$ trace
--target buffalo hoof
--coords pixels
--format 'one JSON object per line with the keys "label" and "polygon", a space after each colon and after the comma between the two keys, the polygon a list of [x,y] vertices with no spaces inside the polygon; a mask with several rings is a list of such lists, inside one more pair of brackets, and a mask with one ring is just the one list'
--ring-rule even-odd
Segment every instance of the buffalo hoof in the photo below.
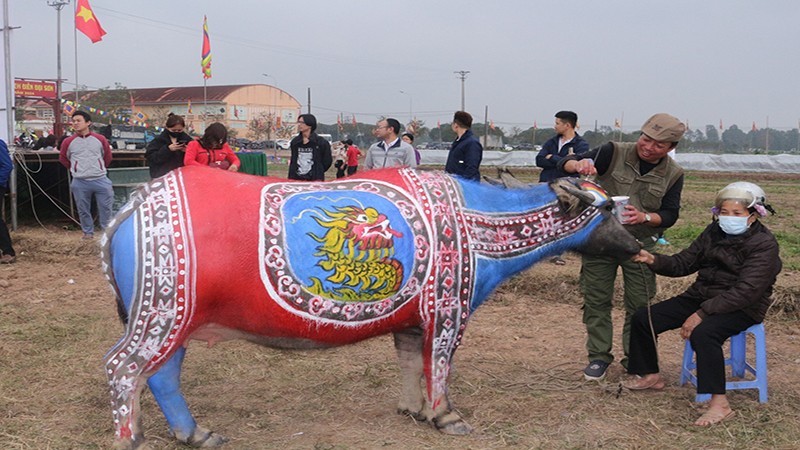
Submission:
{"label": "buffalo hoof", "polygon": [[135,439],[119,439],[115,441],[112,448],[115,450],[145,450],[148,448],[142,435]]}
{"label": "buffalo hoof", "polygon": [[417,422],[426,422],[428,419],[424,413],[417,411],[412,411],[408,409],[404,409],[398,408],[398,414],[410,417]]}
{"label": "buffalo hoof", "polygon": [[474,429],[456,413],[452,411],[448,413],[433,419],[431,421],[434,427],[442,433],[450,435],[469,435]]}
{"label": "buffalo hoof", "polygon": [[186,439],[178,439],[190,446],[198,448],[209,448],[222,446],[230,440],[223,436],[199,426],[197,426],[194,431],[193,434]]}

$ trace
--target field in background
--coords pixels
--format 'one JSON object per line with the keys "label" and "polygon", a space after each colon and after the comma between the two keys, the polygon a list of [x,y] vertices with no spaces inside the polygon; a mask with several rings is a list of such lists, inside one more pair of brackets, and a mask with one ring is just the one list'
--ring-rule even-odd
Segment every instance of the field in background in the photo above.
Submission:
{"label": "field in background", "polygon": [[[758,182],[779,214],[764,221],[780,237],[786,270],[779,276],[775,297],[778,301],[767,317],[770,388],[770,403],[758,405],[756,391],[736,391],[729,395],[737,418],[709,430],[689,425],[699,414],[692,388],[676,386],[683,345],[676,333],[666,333],[659,341],[660,362],[670,384],[662,393],[619,393],[622,368],[614,363],[605,383],[583,382],[584,333],[577,282],[580,260],[570,253],[565,266],[543,263],[505,283],[471,319],[455,361],[450,398],[477,432],[467,437],[449,437],[394,413],[401,385],[392,340],[388,336],[333,350],[306,352],[279,351],[241,342],[224,342],[211,349],[192,342],[184,365],[183,390],[199,423],[233,439],[226,449],[274,448],[335,450],[356,449],[643,448],[687,449],[692,448],[796,448],[800,438],[800,361],[798,321],[799,280],[795,199],[800,198],[797,176],[774,176],[691,173],[687,176],[682,219],[667,235],[673,245],[663,248],[670,253],[689,242],[710,219],[709,207],[715,191],[738,178]],[[17,264],[0,266],[0,449],[105,449],[113,442],[111,415],[101,358],[122,334],[112,295],[102,275],[96,243],[80,240],[80,232],[54,228],[24,227],[12,234],[19,257]],[[171,437],[150,393],[143,394],[143,424],[152,449],[183,449]],[[691,279],[659,279],[659,300],[683,291]],[[538,171],[527,169],[514,172],[525,181],[535,181]],[[621,320],[619,307],[614,310],[618,343]]]}

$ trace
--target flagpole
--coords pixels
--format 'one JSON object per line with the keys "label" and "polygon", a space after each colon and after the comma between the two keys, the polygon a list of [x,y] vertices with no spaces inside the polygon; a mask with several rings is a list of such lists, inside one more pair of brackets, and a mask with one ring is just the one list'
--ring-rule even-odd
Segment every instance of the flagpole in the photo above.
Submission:
{"label": "flagpole", "polygon": [[57,95],[55,113],[54,133],[59,139],[63,133],[61,117],[60,113],[56,112],[61,110],[62,92],[62,76],[61,53],[61,23],[60,19],[61,15],[61,11],[66,4],[68,4],[68,0],[52,0],[48,2],[48,6],[54,7],[57,11],[57,72],[56,91]]}
{"label": "flagpole", "polygon": [[8,0],[3,0],[3,22],[2,27],[3,38],[4,84],[5,104],[1,106],[5,109],[6,117],[6,128],[7,134],[6,138],[12,162],[12,169],[9,175],[11,227],[13,231],[17,230],[18,223],[17,208],[17,170],[14,163],[16,150],[13,144],[14,140],[14,95],[11,62],[11,48],[10,43],[12,30],[19,27],[11,27],[10,25]]}
{"label": "flagpole", "polygon": [[77,22],[77,1],[75,1],[74,6],[74,14],[73,18],[74,26],[74,42],[75,64],[75,102],[79,102],[79,95],[78,72],[78,57]]}
{"label": "flagpole", "polygon": [[204,81],[203,89],[204,93],[204,103],[203,122],[202,120],[203,126],[203,130],[205,130],[206,126],[207,105],[207,79],[204,75],[203,81]]}

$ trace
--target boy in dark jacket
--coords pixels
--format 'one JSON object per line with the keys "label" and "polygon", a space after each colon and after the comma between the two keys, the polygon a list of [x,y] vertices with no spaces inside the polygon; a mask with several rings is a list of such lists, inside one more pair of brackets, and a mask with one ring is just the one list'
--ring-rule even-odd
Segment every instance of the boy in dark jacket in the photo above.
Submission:
{"label": "boy in dark jacket", "polygon": [[540,175],[539,182],[548,182],[560,177],[578,177],[577,173],[573,174],[569,174],[558,169],[558,163],[565,157],[571,155],[581,155],[589,150],[589,144],[575,130],[578,118],[577,114],[571,111],[559,111],[555,116],[555,129],[557,134],[544,143],[541,150],[536,157],[536,165],[543,169]]}
{"label": "boy in dark jacket", "polygon": [[479,141],[474,135],[471,129],[473,119],[471,115],[464,111],[456,111],[451,127],[457,136],[456,140],[452,143],[446,162],[445,169],[447,173],[458,175],[464,178],[476,181],[480,181],[480,166],[482,159],[483,148]]}
{"label": "boy in dark jacket", "polygon": [[291,156],[288,171],[288,178],[293,180],[314,181],[324,181],[326,172],[333,164],[330,143],[316,134],[317,120],[312,114],[301,114],[297,122],[299,133],[290,143]]}

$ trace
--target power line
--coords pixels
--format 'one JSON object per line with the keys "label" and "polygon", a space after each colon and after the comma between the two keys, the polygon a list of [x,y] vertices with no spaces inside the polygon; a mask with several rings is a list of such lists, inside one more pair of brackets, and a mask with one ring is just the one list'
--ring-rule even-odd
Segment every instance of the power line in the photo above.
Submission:
{"label": "power line", "polygon": [[[295,57],[354,65],[383,68],[389,67],[394,68],[415,69],[440,73],[441,69],[437,68],[410,65],[406,63],[383,62],[358,59],[343,55],[330,55],[330,53],[320,53],[288,46],[266,44],[260,41],[214,32],[213,38],[239,46],[269,51]],[[199,29],[174,24],[138,15],[99,6],[93,6],[94,9],[109,13],[120,19],[164,29],[195,36],[200,36]]]}

